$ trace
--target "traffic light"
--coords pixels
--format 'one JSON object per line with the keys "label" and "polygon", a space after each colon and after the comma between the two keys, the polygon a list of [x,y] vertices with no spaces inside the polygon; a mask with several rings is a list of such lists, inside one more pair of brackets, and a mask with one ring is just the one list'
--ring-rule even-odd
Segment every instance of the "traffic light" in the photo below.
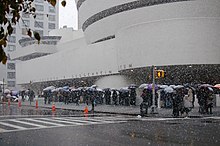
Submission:
{"label": "traffic light", "polygon": [[166,72],[163,70],[156,70],[156,77],[159,78],[164,78],[166,76]]}

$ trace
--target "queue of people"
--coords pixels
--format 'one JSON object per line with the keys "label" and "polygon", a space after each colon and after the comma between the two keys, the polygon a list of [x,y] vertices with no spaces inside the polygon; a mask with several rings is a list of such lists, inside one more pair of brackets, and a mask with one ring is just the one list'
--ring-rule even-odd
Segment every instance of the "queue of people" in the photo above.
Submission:
{"label": "queue of people", "polygon": [[[178,117],[182,115],[188,116],[188,113],[194,108],[195,98],[198,98],[199,110],[198,112],[202,114],[212,114],[212,109],[214,104],[213,102],[214,96],[213,98],[214,92],[214,91],[211,87],[207,86],[198,86],[197,88],[186,86],[179,85],[179,86],[174,87],[172,91],[169,90],[169,92],[164,92],[167,90],[162,89],[158,90],[160,91],[160,100],[162,104],[162,108],[172,108],[173,112],[172,113],[173,117]],[[151,90],[145,88],[142,93],[141,96],[143,100],[143,101],[140,106],[140,111],[141,115],[144,115],[148,113],[147,111],[152,105],[152,98],[153,98]],[[155,105],[157,106],[158,95],[156,92],[155,99]]]}
{"label": "queue of people", "polygon": [[124,89],[120,90],[107,88],[103,90],[100,90],[95,88],[91,88],[85,89],[86,88],[82,88],[80,89],[76,89],[72,90],[72,89],[61,90],[53,92],[51,90],[47,90],[43,91],[42,95],[44,98],[44,103],[46,104],[50,104],[52,101],[57,102],[64,102],[65,104],[74,103],[77,105],[80,103],[90,104],[90,103],[95,105],[97,104],[116,105],[126,105],[124,106],[136,105],[136,96],[137,96],[135,88],[129,89]]}
{"label": "queue of people", "polygon": [[[165,88],[161,86],[156,88],[155,103],[153,104],[152,85],[139,90],[143,90],[140,96],[142,98],[142,102],[140,105],[140,112],[142,116],[148,114],[148,110],[152,105],[158,106],[158,104],[163,108],[172,108],[173,111],[172,114],[174,117],[178,117],[184,114],[187,116],[190,111],[194,108],[195,99],[198,98],[199,109],[198,113],[205,114],[212,114],[212,110],[214,103],[213,104],[214,96],[214,90],[210,86],[204,85],[198,86],[196,87],[179,85],[175,86],[169,86],[167,84]],[[61,88],[58,90],[45,90],[40,94],[38,94],[38,97],[44,97],[44,104],[51,104],[51,102],[64,102],[65,104],[74,103],[78,106],[80,103],[84,103],[87,105],[92,104],[92,110],[94,110],[94,107],[98,104],[114,105],[129,106],[136,106],[137,92],[136,94],[137,88],[135,85],[131,87],[127,87],[119,89],[113,89],[109,88],[101,89],[97,89],[96,87],[92,88],[91,87],[87,88],[76,88],[78,89],[64,88],[66,89]],[[16,92],[18,97],[21,97],[22,100],[29,100],[30,104],[32,103],[35,97],[35,92],[30,89],[26,90],[23,90],[19,92]],[[7,101],[6,98],[15,94],[15,92],[5,92],[3,100]]]}

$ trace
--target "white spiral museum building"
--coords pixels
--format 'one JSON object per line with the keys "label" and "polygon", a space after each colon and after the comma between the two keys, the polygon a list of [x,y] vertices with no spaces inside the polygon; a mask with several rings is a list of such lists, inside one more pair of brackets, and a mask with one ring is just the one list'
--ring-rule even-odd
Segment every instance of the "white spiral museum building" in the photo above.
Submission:
{"label": "white spiral museum building", "polygon": [[[65,81],[79,86],[81,81],[87,82],[87,84],[97,84],[101,87],[113,87],[117,88],[133,83],[140,84],[144,82],[150,82],[150,67],[154,65],[161,69],[167,70],[167,78],[157,82],[177,83],[196,82],[206,82],[206,77],[210,83],[220,82],[220,0],[76,0],[80,30],[74,32],[71,28],[66,28],[49,32],[51,37],[56,37],[56,43],[32,44],[26,45],[12,55],[14,59],[20,59],[16,65],[17,84],[27,84],[31,82],[41,85],[45,83],[52,83],[56,81]],[[36,58],[23,59],[38,53]],[[210,76],[213,73],[217,73],[217,75]],[[23,49],[26,53],[21,53]],[[29,43],[26,39],[25,43]]]}

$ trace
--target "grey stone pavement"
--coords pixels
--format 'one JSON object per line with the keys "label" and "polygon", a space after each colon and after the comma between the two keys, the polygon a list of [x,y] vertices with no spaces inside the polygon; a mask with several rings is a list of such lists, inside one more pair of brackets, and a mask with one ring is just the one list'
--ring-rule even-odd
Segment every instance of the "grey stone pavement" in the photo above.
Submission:
{"label": "grey stone pavement", "polygon": [[[95,106],[95,112],[98,113],[118,114],[131,115],[136,116],[140,115],[140,106],[127,106],[115,105],[117,106],[111,105],[106,105],[104,104],[102,105],[99,104]],[[79,104],[81,105],[77,105],[74,103],[65,104],[62,102],[54,102],[56,109],[70,110],[79,111],[83,112],[84,108],[85,110],[86,104],[82,103]],[[203,114],[198,113],[199,108],[197,107],[196,107],[192,109],[193,110],[189,113],[188,117],[196,118],[216,116],[220,116],[220,107],[214,107],[213,110],[213,114],[207,114],[201,115]],[[157,109],[157,110],[156,114],[150,114],[151,110],[149,107],[148,112],[149,114],[146,116],[151,117],[172,117],[172,109],[167,109],[163,108]],[[52,110],[52,107],[53,103],[49,104],[44,104],[44,101],[41,97],[39,100],[38,98],[38,108],[47,108]],[[36,109],[36,104],[35,100],[30,106],[30,102],[29,101],[25,101],[21,103],[21,106],[28,106],[35,107]],[[90,110],[92,109],[91,104],[90,104],[87,106],[89,111]],[[13,103],[10,104],[17,105],[18,105],[17,101]]]}

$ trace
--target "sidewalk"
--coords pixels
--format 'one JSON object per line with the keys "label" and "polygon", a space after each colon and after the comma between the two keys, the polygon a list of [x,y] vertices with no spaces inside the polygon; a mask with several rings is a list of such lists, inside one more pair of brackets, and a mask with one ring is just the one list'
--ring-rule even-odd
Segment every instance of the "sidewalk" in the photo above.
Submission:
{"label": "sidewalk", "polygon": [[[108,105],[102,104],[104,105],[99,105],[95,106],[95,112],[100,113],[118,114],[131,115],[136,116],[140,114],[140,107],[138,106],[124,106],[118,105],[116,106],[112,105]],[[86,106],[86,104],[82,103],[79,105],[74,104],[76,103],[65,104],[62,102],[54,102],[56,109],[62,109],[79,111],[83,111]],[[214,107],[213,110],[213,114],[209,115],[203,115],[199,113],[198,112],[199,108],[197,107],[196,107],[189,113],[189,117],[199,118],[202,117],[216,116],[220,116],[220,107]],[[168,109],[160,108],[161,109],[157,109],[157,114],[150,114],[151,110],[152,109],[148,109],[148,116],[151,117],[172,117],[172,109]],[[50,104],[44,104],[44,100],[42,99],[38,99],[38,107],[41,108],[47,108],[52,109],[52,103]],[[35,102],[32,102],[32,105],[30,105],[29,101],[26,101],[21,103],[21,106],[30,106],[35,107]],[[88,107],[89,110],[93,109],[92,108],[91,103]],[[10,103],[13,104],[19,104],[17,103]]]}

